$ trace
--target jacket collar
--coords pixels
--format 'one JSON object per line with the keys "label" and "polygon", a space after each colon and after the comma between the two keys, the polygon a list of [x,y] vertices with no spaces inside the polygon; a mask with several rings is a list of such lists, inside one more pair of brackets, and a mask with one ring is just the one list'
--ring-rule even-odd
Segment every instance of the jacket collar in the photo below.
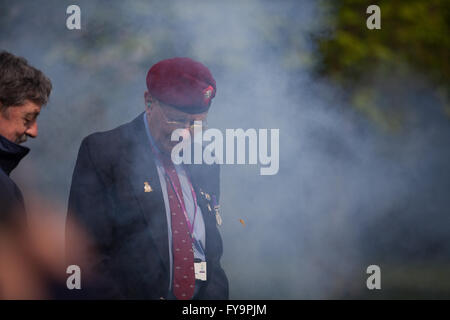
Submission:
{"label": "jacket collar", "polygon": [[10,141],[1,135],[0,136],[0,167],[8,176],[14,168],[16,168],[20,161],[29,153],[30,149]]}

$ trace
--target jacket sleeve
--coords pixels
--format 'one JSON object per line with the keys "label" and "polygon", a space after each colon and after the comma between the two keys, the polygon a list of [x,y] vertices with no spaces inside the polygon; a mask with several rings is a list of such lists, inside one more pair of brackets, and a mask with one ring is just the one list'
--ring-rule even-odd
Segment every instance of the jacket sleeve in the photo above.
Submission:
{"label": "jacket sleeve", "polygon": [[[66,259],[67,265],[78,265],[81,270],[81,290],[73,290],[74,298],[120,298],[119,290],[116,286],[110,265],[110,252],[113,239],[114,228],[111,219],[111,207],[109,203],[109,191],[111,184],[106,174],[104,166],[96,165],[93,160],[92,155],[93,147],[101,147],[99,143],[95,143],[94,137],[90,136],[84,139],[80,147],[73,175],[69,198],[66,228]],[[76,225],[83,232],[83,236],[72,226]],[[94,148],[100,151],[101,148]]]}
{"label": "jacket sleeve", "polygon": [[26,222],[26,216],[24,211],[24,207],[22,195],[20,191],[16,185],[11,181],[3,177],[3,173],[0,171],[0,226],[4,225],[5,226],[9,225],[15,222]]}

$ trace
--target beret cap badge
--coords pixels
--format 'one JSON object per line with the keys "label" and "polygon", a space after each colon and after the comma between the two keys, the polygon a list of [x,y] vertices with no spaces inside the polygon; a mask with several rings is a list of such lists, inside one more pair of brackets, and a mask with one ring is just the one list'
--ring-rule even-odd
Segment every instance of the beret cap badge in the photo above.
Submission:
{"label": "beret cap badge", "polygon": [[204,102],[205,104],[209,104],[211,99],[212,93],[214,89],[212,86],[209,86],[203,90]]}

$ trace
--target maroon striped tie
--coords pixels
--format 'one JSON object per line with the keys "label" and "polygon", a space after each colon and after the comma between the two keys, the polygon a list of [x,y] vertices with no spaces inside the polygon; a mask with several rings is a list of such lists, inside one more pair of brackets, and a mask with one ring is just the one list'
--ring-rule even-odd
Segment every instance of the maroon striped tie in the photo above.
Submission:
{"label": "maroon striped tie", "polygon": [[[170,158],[165,156],[162,160],[166,175],[166,182],[171,214],[172,238],[172,242],[173,264],[174,268],[173,277],[173,293],[177,299],[181,300],[192,299],[194,292],[195,281],[194,266],[194,256],[192,246],[192,242],[185,215],[183,211],[184,203],[183,194],[176,170]],[[183,203],[181,206],[174,190],[178,190],[178,196]]]}

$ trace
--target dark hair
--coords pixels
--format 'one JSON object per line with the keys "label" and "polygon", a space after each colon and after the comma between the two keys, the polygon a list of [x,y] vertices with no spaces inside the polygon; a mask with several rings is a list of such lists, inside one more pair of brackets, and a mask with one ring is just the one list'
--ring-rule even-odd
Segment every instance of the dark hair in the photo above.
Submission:
{"label": "dark hair", "polygon": [[0,110],[4,111],[7,108],[11,106],[19,106],[24,104],[26,100],[30,100],[37,104],[42,105],[47,104],[52,87],[51,81],[39,70],[29,65],[26,59],[14,55],[5,51],[0,51]]}

